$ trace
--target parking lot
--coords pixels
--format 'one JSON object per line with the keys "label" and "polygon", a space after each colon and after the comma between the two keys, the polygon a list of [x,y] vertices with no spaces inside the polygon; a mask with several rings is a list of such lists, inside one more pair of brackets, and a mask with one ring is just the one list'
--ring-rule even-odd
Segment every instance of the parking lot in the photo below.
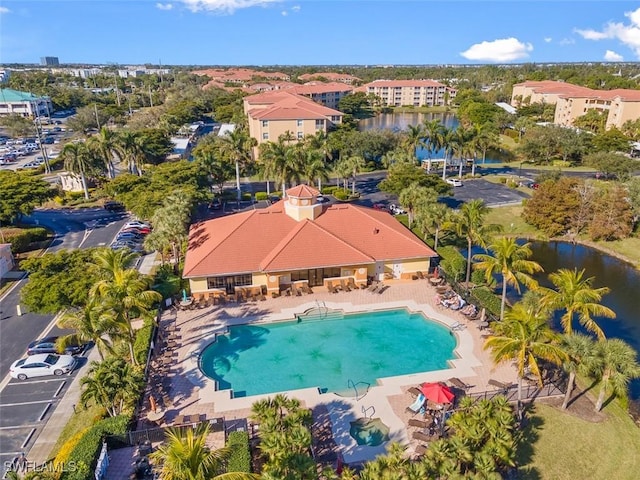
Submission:
{"label": "parking lot", "polygon": [[0,393],[0,463],[3,467],[2,471],[6,471],[6,466],[22,452],[28,452],[62,399],[73,380],[78,374],[78,370],[86,364],[87,360],[84,356],[79,356],[77,365],[73,372],[59,377],[53,376],[37,377],[23,381],[12,379]]}

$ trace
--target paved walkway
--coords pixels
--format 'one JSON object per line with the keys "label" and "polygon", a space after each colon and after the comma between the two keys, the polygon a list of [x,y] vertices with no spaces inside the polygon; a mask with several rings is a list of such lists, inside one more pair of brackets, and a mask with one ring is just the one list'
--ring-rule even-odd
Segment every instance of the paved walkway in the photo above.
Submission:
{"label": "paved walkway", "polygon": [[356,463],[365,461],[385,452],[385,444],[378,447],[358,446],[349,434],[349,422],[362,417],[362,408],[375,407],[375,413],[390,429],[390,439],[406,445],[411,444],[407,429],[408,416],[403,412],[413,400],[407,389],[426,381],[445,381],[451,377],[457,377],[472,386],[471,393],[494,389],[488,384],[489,378],[508,383],[516,381],[516,371],[509,365],[494,365],[487,352],[482,349],[482,332],[462,314],[439,306],[436,301],[436,291],[427,281],[385,281],[389,287],[381,294],[360,290],[332,294],[320,287],[314,287],[314,293],[297,297],[281,297],[259,302],[224,305],[189,311],[167,311],[163,318],[163,323],[176,322],[179,338],[170,374],[172,406],[163,419],[170,425],[178,414],[206,414],[208,418],[223,416],[228,419],[248,417],[253,402],[268,395],[233,398],[231,391],[216,391],[214,382],[203,375],[198,368],[198,357],[203,348],[232,325],[269,322],[295,318],[295,315],[320,305],[342,310],[346,313],[391,308],[404,308],[423,313],[428,317],[450,327],[459,321],[467,327],[453,332],[459,341],[455,352],[459,358],[450,361],[450,369],[379,379],[377,385],[372,385],[365,397],[358,399],[338,396],[332,393],[320,394],[317,388],[296,390],[287,393],[302,400],[307,408],[326,408],[331,419],[334,438],[346,463]]}

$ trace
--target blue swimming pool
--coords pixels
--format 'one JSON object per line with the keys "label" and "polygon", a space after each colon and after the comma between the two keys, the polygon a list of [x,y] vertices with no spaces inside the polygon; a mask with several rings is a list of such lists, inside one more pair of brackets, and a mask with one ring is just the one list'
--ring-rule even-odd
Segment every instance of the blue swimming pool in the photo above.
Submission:
{"label": "blue swimming pool", "polygon": [[448,360],[454,359],[455,338],[446,327],[419,314],[397,309],[324,318],[307,319],[264,325],[243,325],[231,327],[227,335],[218,335],[216,341],[205,348],[200,357],[200,367],[204,374],[217,382],[219,390],[233,389],[235,397],[263,394],[313,387],[330,392],[343,392],[348,390],[350,381],[374,384],[376,379],[448,368]]}

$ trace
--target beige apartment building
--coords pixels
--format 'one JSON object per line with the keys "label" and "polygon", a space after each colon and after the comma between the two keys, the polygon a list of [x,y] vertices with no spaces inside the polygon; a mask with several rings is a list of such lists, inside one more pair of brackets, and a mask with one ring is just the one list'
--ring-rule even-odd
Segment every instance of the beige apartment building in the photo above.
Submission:
{"label": "beige apartment building", "polygon": [[383,105],[396,107],[405,106],[413,106],[417,107],[424,106],[444,106],[449,104],[451,99],[456,96],[456,90],[438,82],[433,80],[375,80],[374,82],[368,83],[357,88],[353,91],[363,92],[375,95],[381,99]]}
{"label": "beige apartment building", "polygon": [[338,109],[339,100],[353,91],[353,87],[342,83],[336,82],[325,83],[321,82],[312,82],[302,85],[291,86],[289,89],[293,93],[307,97],[316,102],[332,109]]}
{"label": "beige apartment building", "polygon": [[608,129],[614,127],[620,129],[626,121],[640,119],[640,91],[627,89],[603,90],[596,90],[563,82],[551,81],[527,81],[513,86],[511,105],[515,107],[536,103],[556,104],[554,124],[567,127],[574,125],[574,121],[579,117],[594,109],[604,113],[608,117],[604,126]]}
{"label": "beige apartment building", "polygon": [[329,72],[319,72],[311,74],[305,74],[298,76],[298,79],[305,82],[316,80],[325,79],[331,82],[338,82],[350,85],[361,81],[361,79],[357,77],[347,74],[343,73]]}
{"label": "beige apartment building", "polygon": [[244,97],[244,111],[247,116],[250,135],[257,140],[258,144],[269,141],[275,142],[280,135],[290,132],[297,139],[301,139],[310,134],[315,135],[317,131],[327,132],[333,126],[341,123],[343,114],[336,110],[326,107],[307,98],[287,90],[277,90]]}

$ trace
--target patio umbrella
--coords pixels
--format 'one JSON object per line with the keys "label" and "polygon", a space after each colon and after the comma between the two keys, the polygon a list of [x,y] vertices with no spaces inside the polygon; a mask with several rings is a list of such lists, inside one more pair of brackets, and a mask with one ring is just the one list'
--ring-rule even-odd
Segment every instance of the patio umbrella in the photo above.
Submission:
{"label": "patio umbrella", "polygon": [[454,398],[455,398],[455,394],[445,385],[440,383],[436,383],[426,382],[421,385],[420,389],[423,394],[427,399],[439,404],[446,403],[451,403]]}

